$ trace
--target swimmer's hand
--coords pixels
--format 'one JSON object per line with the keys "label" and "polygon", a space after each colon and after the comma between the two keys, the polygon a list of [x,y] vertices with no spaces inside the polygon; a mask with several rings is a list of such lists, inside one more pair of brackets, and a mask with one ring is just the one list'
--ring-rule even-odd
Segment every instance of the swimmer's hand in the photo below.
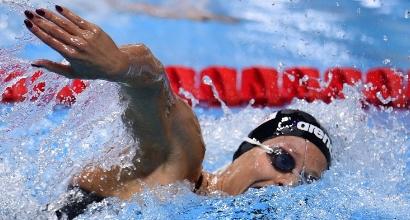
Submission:
{"label": "swimmer's hand", "polygon": [[131,64],[130,55],[130,50],[135,50],[135,48],[125,47],[122,49],[118,48],[109,35],[104,32],[100,27],[83,19],[65,7],[56,6],[56,9],[61,16],[47,9],[37,9],[36,13],[29,11],[24,11],[27,19],[24,21],[28,29],[42,41],[49,46],[61,54],[69,63],[69,65],[59,63],[48,60],[37,60],[32,65],[36,67],[41,67],[69,78],[92,79],[103,79],[111,81],[124,81],[123,77],[129,72]]}

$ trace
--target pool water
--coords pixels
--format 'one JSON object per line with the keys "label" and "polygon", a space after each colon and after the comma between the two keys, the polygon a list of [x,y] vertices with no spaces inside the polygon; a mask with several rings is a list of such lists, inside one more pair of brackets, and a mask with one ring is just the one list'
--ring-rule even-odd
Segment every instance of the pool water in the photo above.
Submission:
{"label": "pool water", "polygon": [[[281,68],[306,65],[324,69],[331,66],[355,66],[363,70],[378,66],[385,66],[405,69],[409,67],[410,50],[404,37],[410,35],[409,21],[405,14],[410,8],[409,1],[347,1],[213,1],[207,8],[217,13],[229,14],[242,20],[237,24],[228,24],[210,21],[205,23],[183,20],[167,20],[136,14],[113,11],[105,2],[58,1],[73,8],[88,19],[102,26],[118,43],[145,42],[165,65],[182,64],[199,70],[211,64],[226,65],[237,68],[253,65],[266,65]],[[319,102],[294,101],[287,107],[302,109],[316,116],[328,130],[334,140],[333,165],[318,182],[293,188],[272,186],[259,189],[251,189],[242,195],[236,197],[219,195],[204,197],[193,194],[185,182],[146,191],[125,202],[110,198],[99,204],[92,205],[79,219],[410,219],[410,156],[409,111],[371,107],[363,110],[361,102],[362,93],[358,87],[345,87],[346,100],[335,100],[329,105]],[[44,211],[45,205],[58,199],[64,192],[71,175],[92,161],[108,167],[114,163],[127,164],[132,154],[116,157],[123,149],[134,144],[123,127],[121,115],[124,108],[119,101],[118,86],[113,83],[98,80],[89,82],[88,89],[79,95],[75,104],[70,109],[41,100],[13,105],[0,103],[0,215],[7,219],[50,219],[52,214]],[[198,107],[194,109],[198,116],[207,148],[203,169],[214,172],[231,161],[233,153],[250,130],[276,109],[249,107],[227,110]],[[39,1],[2,1],[0,23],[1,36],[0,64],[3,69],[11,64],[19,64],[32,72],[28,64],[33,59],[44,57],[60,61],[59,56],[33,38],[23,28],[21,12],[30,7],[51,7],[54,3]],[[51,73],[46,73],[39,79],[46,81],[51,91],[57,91],[71,81]],[[6,85],[0,85],[1,92]],[[165,1],[152,1],[158,4]]]}

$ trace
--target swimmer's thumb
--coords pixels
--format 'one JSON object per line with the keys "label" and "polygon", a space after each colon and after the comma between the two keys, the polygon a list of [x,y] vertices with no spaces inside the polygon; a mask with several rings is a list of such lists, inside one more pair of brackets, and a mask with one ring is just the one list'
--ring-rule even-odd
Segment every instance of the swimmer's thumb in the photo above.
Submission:
{"label": "swimmer's thumb", "polygon": [[51,72],[58,73],[56,74],[62,75],[68,78],[75,78],[74,76],[74,72],[71,66],[69,65],[64,64],[55,62],[48,60],[38,60],[30,64],[34,67],[42,68],[46,69]]}

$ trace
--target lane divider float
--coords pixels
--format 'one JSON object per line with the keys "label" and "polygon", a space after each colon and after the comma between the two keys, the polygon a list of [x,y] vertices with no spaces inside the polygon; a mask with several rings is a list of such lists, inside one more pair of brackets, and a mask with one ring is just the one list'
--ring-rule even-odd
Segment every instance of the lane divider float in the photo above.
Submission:
{"label": "lane divider float", "polygon": [[[199,71],[199,79],[197,72],[193,68],[182,66],[167,66],[166,71],[171,88],[176,94],[180,94],[180,89],[190,93],[198,100],[201,105],[210,106],[219,106],[220,104],[215,97],[211,87],[203,81],[204,77],[208,77],[222,100],[229,106],[238,106],[247,105],[250,100],[254,99],[254,106],[266,106],[279,107],[290,103],[294,98],[303,99],[309,102],[320,100],[328,104],[335,99],[343,99],[344,95],[342,91],[344,85],[356,85],[360,82],[364,82],[361,89],[363,93],[363,104],[399,108],[410,108],[410,86],[409,82],[410,70],[406,73],[400,70],[382,67],[369,69],[364,75],[360,70],[349,67],[336,67],[327,69],[323,74],[323,81],[318,69],[310,67],[292,67],[279,72],[274,68],[270,67],[256,66],[244,68],[239,72],[234,68],[219,66],[211,66]],[[12,85],[5,88],[1,93],[1,102],[8,103],[22,102],[26,100],[35,101],[46,91],[46,82],[38,82],[38,78],[42,75],[43,71],[36,71],[32,74],[17,66],[12,71],[0,70],[0,85],[16,80]],[[69,106],[75,103],[75,97],[86,89],[87,85],[86,81],[76,79],[54,94],[55,99],[57,103]],[[32,91],[28,91],[28,85],[31,85]]]}

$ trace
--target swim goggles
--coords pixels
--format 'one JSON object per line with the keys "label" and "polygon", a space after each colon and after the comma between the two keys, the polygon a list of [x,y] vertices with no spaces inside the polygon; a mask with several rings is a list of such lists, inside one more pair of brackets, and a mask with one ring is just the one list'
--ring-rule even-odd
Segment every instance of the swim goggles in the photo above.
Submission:
{"label": "swim goggles", "polygon": [[[261,143],[257,140],[253,138],[246,137],[244,140],[249,143],[260,147],[266,152],[269,157],[270,160],[273,167],[278,171],[284,173],[291,173],[295,169],[296,165],[295,159],[286,151],[283,149],[279,147],[270,147]],[[306,172],[304,168],[303,168],[302,172],[299,174],[300,178],[299,184],[301,184],[305,183],[309,184],[319,179],[319,178]]]}

